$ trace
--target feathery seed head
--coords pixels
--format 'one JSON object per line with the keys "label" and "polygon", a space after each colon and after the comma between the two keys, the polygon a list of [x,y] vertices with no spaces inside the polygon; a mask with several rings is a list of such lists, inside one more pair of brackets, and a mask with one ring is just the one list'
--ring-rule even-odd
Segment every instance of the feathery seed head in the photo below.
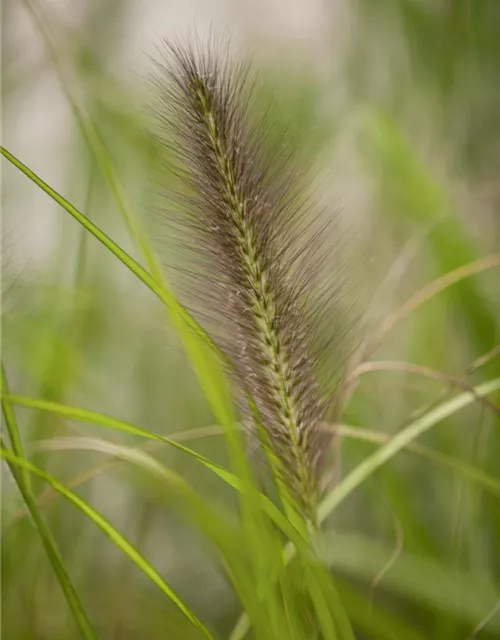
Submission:
{"label": "feathery seed head", "polygon": [[[300,181],[290,158],[280,150],[270,155],[266,145],[265,130],[251,119],[252,75],[244,63],[230,64],[228,55],[221,57],[213,46],[206,49],[177,47],[167,44],[168,58],[156,82],[159,93],[158,117],[166,129],[168,143],[179,162],[176,171],[185,188],[177,196],[190,242],[186,247],[197,267],[190,277],[190,285],[201,302],[202,316],[212,320],[214,338],[229,360],[243,400],[250,394],[253,401],[254,415],[264,429],[280,467],[281,480],[290,490],[303,514],[313,519],[317,497],[318,477],[322,449],[320,425],[327,407],[317,370],[323,344],[318,343],[318,316],[325,301],[314,295],[315,282],[320,273],[324,254],[321,244],[322,227],[312,234],[304,225],[304,210],[309,203],[299,190]],[[251,415],[247,405],[244,413]]]}

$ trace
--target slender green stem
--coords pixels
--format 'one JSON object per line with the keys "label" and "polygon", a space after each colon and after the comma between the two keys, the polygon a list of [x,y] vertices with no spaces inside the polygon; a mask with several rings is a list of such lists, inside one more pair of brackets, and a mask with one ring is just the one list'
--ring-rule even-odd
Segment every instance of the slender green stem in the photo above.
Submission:
{"label": "slender green stem", "polygon": [[[16,467],[14,461],[7,458],[7,462],[28,510],[46,553],[53,568],[69,607],[73,615],[81,636],[86,640],[98,640],[98,636],[87,615],[67,572],[55,541],[40,513],[36,501],[31,492],[31,486],[29,476],[29,469],[25,466]],[[25,461],[22,442],[14,410],[11,404],[7,401],[6,396],[9,392],[6,375],[2,364],[1,378],[2,394],[2,411],[14,454],[17,460]]]}
{"label": "slender green stem", "polygon": [[39,187],[64,209],[95,237],[109,250],[130,270],[152,291],[166,304],[168,304],[168,298],[162,288],[150,274],[138,263],[132,258],[104,232],[100,229],[81,212],[37,175],[4,147],[0,147],[0,153],[19,170]]}
{"label": "slender green stem", "polygon": [[164,287],[143,267],[126,252],[103,231],[67,200],[49,185],[4,147],[0,147],[0,153],[18,169],[46,193],[75,219],[101,243],[166,305],[170,313],[178,315],[190,328],[203,333],[205,339],[206,335],[199,326],[169,290]]}
{"label": "slender green stem", "polygon": [[449,401],[438,406],[413,422],[397,434],[390,440],[362,462],[336,487],[326,497],[320,505],[318,515],[320,523],[324,521],[340,503],[366,479],[402,449],[424,433],[451,415],[472,403],[477,395],[481,397],[493,393],[500,388],[500,378],[496,378],[465,393],[459,395]]}

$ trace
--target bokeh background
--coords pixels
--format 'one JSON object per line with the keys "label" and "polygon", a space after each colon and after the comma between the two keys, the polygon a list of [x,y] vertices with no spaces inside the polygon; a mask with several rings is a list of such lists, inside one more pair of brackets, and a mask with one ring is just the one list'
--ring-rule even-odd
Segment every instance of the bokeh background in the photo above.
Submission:
{"label": "bokeh background", "polygon": [[[354,327],[360,341],[423,286],[448,272],[500,250],[500,2],[494,0],[50,0],[2,0],[2,93],[3,145],[84,212],[139,260],[116,200],[128,203],[139,215],[168,274],[171,239],[158,211],[158,191],[168,189],[170,177],[159,169],[162,153],[151,132],[152,58],[161,56],[162,39],[226,33],[259,72],[259,99],[267,103],[274,133],[293,139],[306,173],[320,179],[319,202],[341,218],[339,242],[347,253],[351,297],[364,319]],[[12,389],[17,393],[77,405],[119,417],[164,435],[214,425],[214,418],[159,302],[58,206],[14,168],[3,162],[2,350]],[[500,525],[499,495],[471,479],[482,472],[500,483],[500,420],[491,409],[475,402],[421,439],[438,454],[432,460],[417,451],[400,453],[353,494],[332,517],[328,557],[360,639],[447,638],[500,638]],[[239,614],[238,603],[203,536],[177,516],[157,482],[98,453],[51,450],[49,439],[70,434],[103,436],[102,430],[27,409],[16,409],[31,459],[71,486],[111,520],[147,556],[191,606],[225,637]],[[103,639],[196,638],[198,633],[83,515],[35,481],[34,486],[63,558]],[[371,356],[374,360],[408,362],[477,384],[500,373],[498,358],[472,370],[471,365],[500,342],[500,276],[496,268],[463,279],[401,321]],[[2,487],[2,637],[11,640],[77,638],[77,632],[50,567],[7,470]],[[392,434],[449,390],[446,380],[400,369],[371,372],[361,377],[341,422],[379,435]],[[234,511],[234,499],[219,481],[174,450],[159,447],[154,453],[191,482],[212,504]],[[375,444],[345,437],[336,473],[342,475],[374,449]],[[228,464],[221,437],[191,440],[189,444],[214,460]],[[98,154],[89,130],[99,132]]]}

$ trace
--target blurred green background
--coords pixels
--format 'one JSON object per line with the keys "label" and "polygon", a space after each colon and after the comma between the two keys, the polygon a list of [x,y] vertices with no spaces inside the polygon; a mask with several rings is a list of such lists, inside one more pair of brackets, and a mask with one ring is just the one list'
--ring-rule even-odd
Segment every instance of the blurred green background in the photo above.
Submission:
{"label": "blurred green background", "polygon": [[[494,0],[211,1],[67,0],[63,2],[4,0],[2,8],[3,144],[140,260],[120,212],[120,202],[129,202],[140,215],[168,275],[172,241],[158,211],[159,191],[168,189],[170,177],[159,169],[162,154],[152,134],[148,77],[162,37],[184,37],[196,27],[201,38],[225,29],[235,45],[254,58],[261,81],[259,98],[269,103],[273,134],[292,137],[306,169],[322,179],[321,203],[340,215],[355,299],[364,316],[358,330],[360,341],[428,283],[454,269],[500,250],[500,2]],[[3,281],[2,352],[13,392],[101,411],[166,435],[213,425],[215,419],[159,302],[36,186],[3,162]],[[490,407],[475,402],[421,438],[421,444],[445,455],[431,459],[421,451],[402,452],[365,482],[329,519],[326,553],[359,639],[499,639],[500,633],[500,453],[500,420]],[[28,409],[15,409],[30,458],[88,500],[143,552],[198,615],[226,638],[239,615],[239,604],[203,536],[177,516],[158,482],[97,452],[50,450],[49,439],[64,435],[103,435],[101,429]],[[35,479],[34,488],[72,578],[103,639],[198,638],[198,632],[83,515]],[[500,374],[498,357],[472,371],[471,365],[500,342],[500,275],[497,267],[460,280],[398,323],[370,355],[373,360],[410,362],[477,384]],[[9,473],[4,468],[2,488],[2,637],[12,640],[77,638],[77,631]],[[390,435],[450,390],[446,380],[402,370],[381,370],[362,376],[342,417],[344,425]],[[192,483],[208,501],[224,512],[234,510],[232,495],[218,480],[174,449],[158,447],[154,454]],[[339,473],[344,474],[375,448],[373,443],[344,436]],[[190,446],[224,465],[228,464],[223,440],[217,436],[190,441]],[[483,472],[498,482],[488,490],[472,477]],[[137,442],[111,434],[114,441]]]}

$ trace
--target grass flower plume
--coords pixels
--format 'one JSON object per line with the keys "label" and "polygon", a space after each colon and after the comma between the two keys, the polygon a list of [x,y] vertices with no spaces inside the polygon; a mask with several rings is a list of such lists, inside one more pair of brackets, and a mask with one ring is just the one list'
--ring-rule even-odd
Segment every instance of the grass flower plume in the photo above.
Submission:
{"label": "grass flower plume", "polygon": [[[324,297],[316,286],[325,254],[321,240],[325,230],[315,219],[306,226],[305,217],[310,204],[288,149],[269,150],[266,128],[269,123],[252,119],[252,96],[255,80],[248,66],[241,62],[234,64],[214,46],[186,48],[167,45],[167,56],[156,82],[159,93],[158,115],[161,120],[164,140],[177,160],[175,172],[184,185],[175,199],[182,210],[181,222],[188,234],[183,250],[189,257],[191,290],[201,302],[202,316],[211,327],[210,332],[230,363],[248,417],[259,424],[265,433],[279,468],[280,481],[287,487],[298,509],[308,517],[313,517],[317,501],[319,469],[323,450],[320,426],[327,406],[318,370],[325,344],[320,338],[321,315],[326,306]],[[248,407],[247,396],[252,398],[253,412]]]}

